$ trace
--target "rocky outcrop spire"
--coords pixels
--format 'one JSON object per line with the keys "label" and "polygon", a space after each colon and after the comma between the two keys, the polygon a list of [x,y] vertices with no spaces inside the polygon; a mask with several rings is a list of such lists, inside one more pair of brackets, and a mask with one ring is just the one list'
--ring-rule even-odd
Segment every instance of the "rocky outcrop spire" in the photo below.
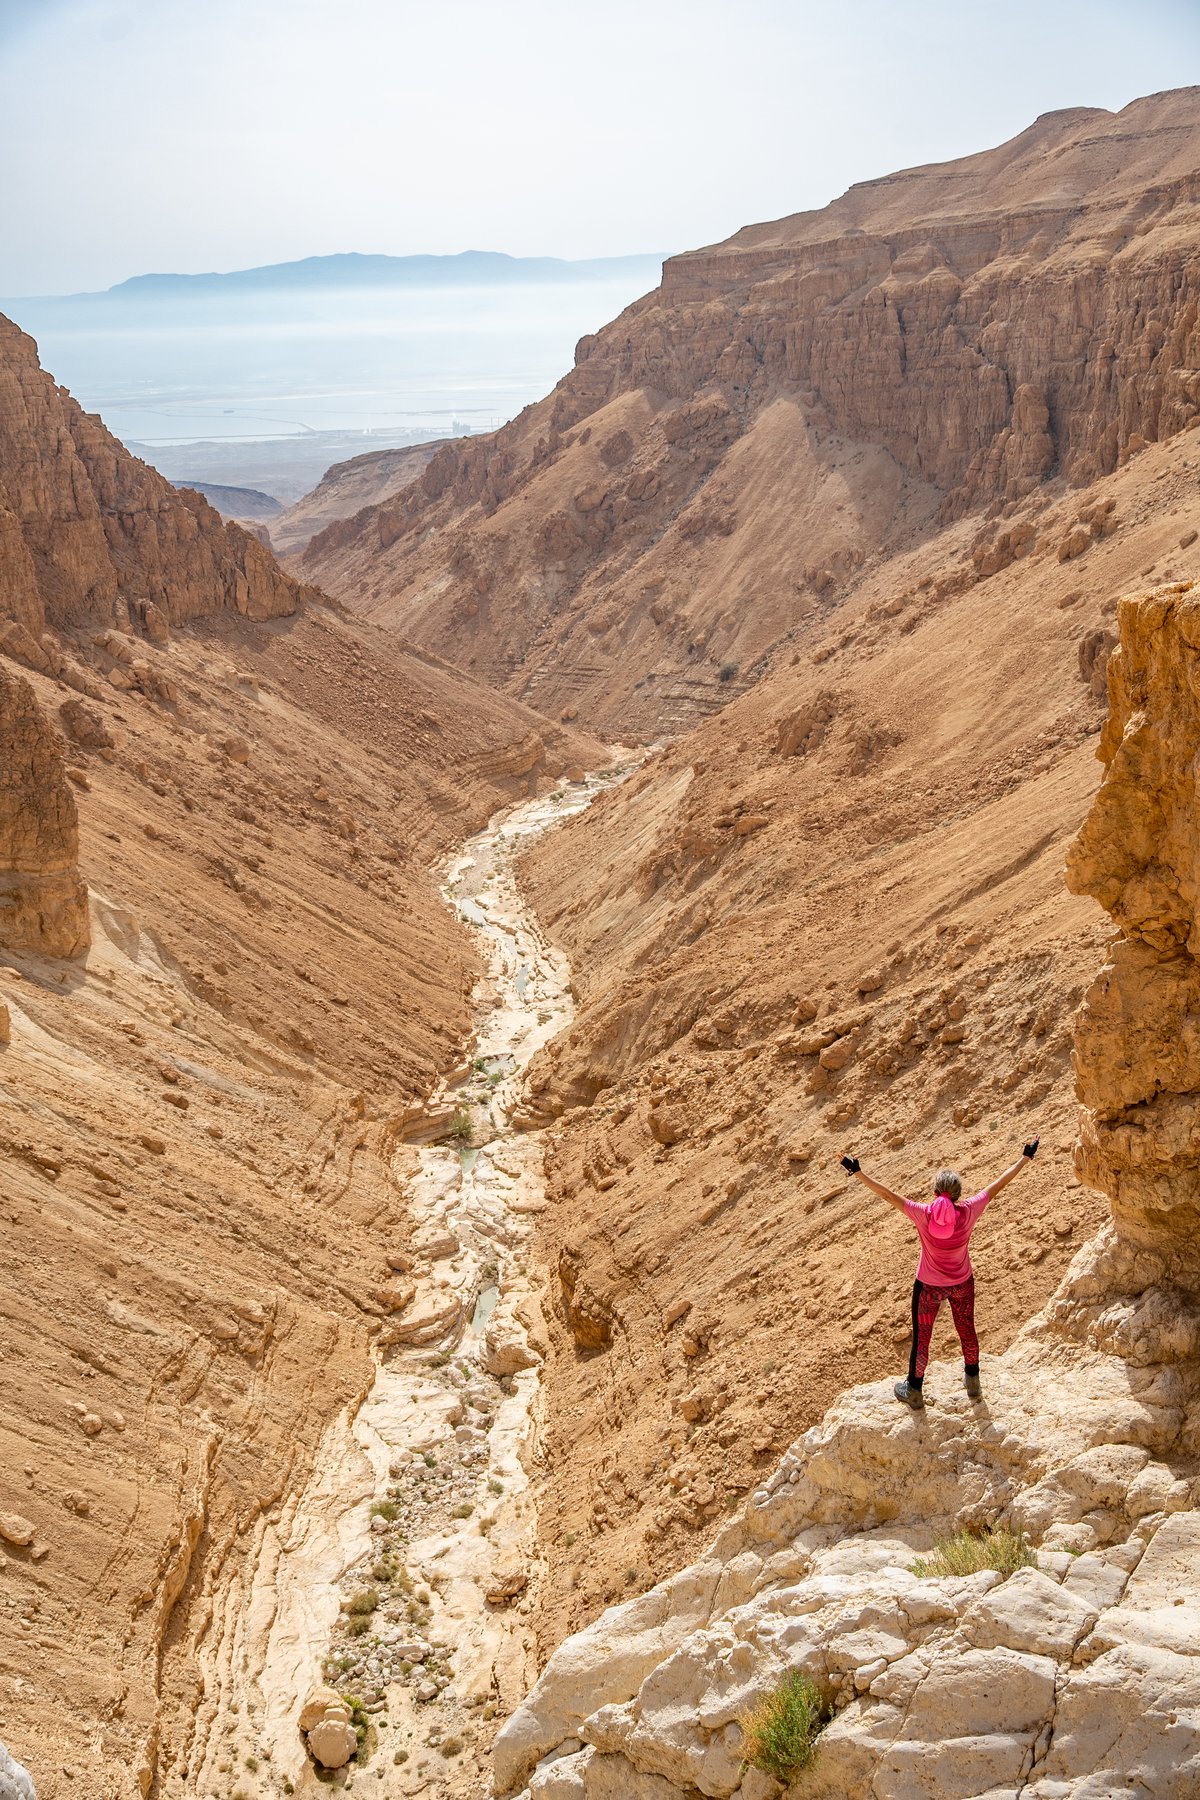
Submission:
{"label": "rocky outcrop spire", "polygon": [[1165,1275],[1191,1288],[1200,1287],[1200,1147],[1195,1130],[1200,1064],[1200,817],[1197,802],[1197,758],[1200,753],[1200,594],[1188,584],[1121,601],[1119,613],[1120,644],[1108,663],[1110,714],[1099,749],[1107,774],[1068,861],[1068,884],[1074,892],[1092,894],[1112,916],[1119,932],[1078,1016],[1075,1070],[1083,1114],[1077,1168],[1085,1182],[1108,1193],[1118,1235],[1163,1257]]}
{"label": "rocky outcrop spire", "polygon": [[73,793],[65,775],[61,743],[37,703],[31,685],[0,662],[0,947],[64,958],[80,955],[89,944],[87,889],[78,869],[78,821]]}

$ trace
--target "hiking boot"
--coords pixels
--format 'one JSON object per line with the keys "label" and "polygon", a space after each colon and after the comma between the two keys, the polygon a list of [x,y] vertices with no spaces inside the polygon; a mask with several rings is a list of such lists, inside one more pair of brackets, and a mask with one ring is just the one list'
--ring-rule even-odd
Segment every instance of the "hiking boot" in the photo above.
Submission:
{"label": "hiking boot", "polygon": [[894,1390],[895,1397],[913,1410],[923,1410],[925,1404],[921,1387],[910,1386],[906,1378],[895,1383]]}
{"label": "hiking boot", "polygon": [[982,1391],[980,1378],[978,1374],[964,1374],[964,1384],[968,1397],[973,1401],[982,1399]]}

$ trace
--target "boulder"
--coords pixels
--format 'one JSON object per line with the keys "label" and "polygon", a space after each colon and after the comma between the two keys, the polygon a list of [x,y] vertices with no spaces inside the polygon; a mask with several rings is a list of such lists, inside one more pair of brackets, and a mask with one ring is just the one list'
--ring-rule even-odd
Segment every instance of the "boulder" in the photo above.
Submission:
{"label": "boulder", "polygon": [[33,1781],[27,1770],[14,1758],[4,1744],[0,1741],[0,1800],[36,1800],[36,1792]]}
{"label": "boulder", "polygon": [[309,1730],[307,1737],[308,1747],[315,1761],[325,1768],[336,1769],[343,1767],[355,1756],[358,1747],[355,1729],[351,1724],[340,1719],[328,1718],[321,1721]]}

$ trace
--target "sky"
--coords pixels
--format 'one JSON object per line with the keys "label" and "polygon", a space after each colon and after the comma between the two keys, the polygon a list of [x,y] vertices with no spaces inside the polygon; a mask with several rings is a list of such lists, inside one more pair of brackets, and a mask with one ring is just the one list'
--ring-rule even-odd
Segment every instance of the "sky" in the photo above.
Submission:
{"label": "sky", "polygon": [[1047,110],[1083,104],[1115,109],[1148,92],[1200,82],[1200,0],[602,0],[31,0],[0,0],[0,294],[44,294],[102,288],[137,273],[238,268],[336,251],[452,253],[470,248],[567,257],[681,250],[720,240],[742,225],[824,204],[856,180],[998,144]]}

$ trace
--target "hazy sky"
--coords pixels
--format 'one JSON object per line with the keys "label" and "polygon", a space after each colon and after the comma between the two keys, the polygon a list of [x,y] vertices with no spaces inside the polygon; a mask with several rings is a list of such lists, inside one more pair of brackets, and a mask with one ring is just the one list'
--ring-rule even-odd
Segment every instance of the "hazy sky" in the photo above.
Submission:
{"label": "hazy sky", "polygon": [[1117,108],[1143,93],[1200,81],[1200,0],[634,0],[146,0],[0,0],[0,294],[99,288],[140,271],[232,268],[332,251],[452,252],[471,247],[568,256],[682,249],[718,240],[743,224],[822,204],[857,179],[985,147],[1013,135],[1042,111],[1084,103]]}

